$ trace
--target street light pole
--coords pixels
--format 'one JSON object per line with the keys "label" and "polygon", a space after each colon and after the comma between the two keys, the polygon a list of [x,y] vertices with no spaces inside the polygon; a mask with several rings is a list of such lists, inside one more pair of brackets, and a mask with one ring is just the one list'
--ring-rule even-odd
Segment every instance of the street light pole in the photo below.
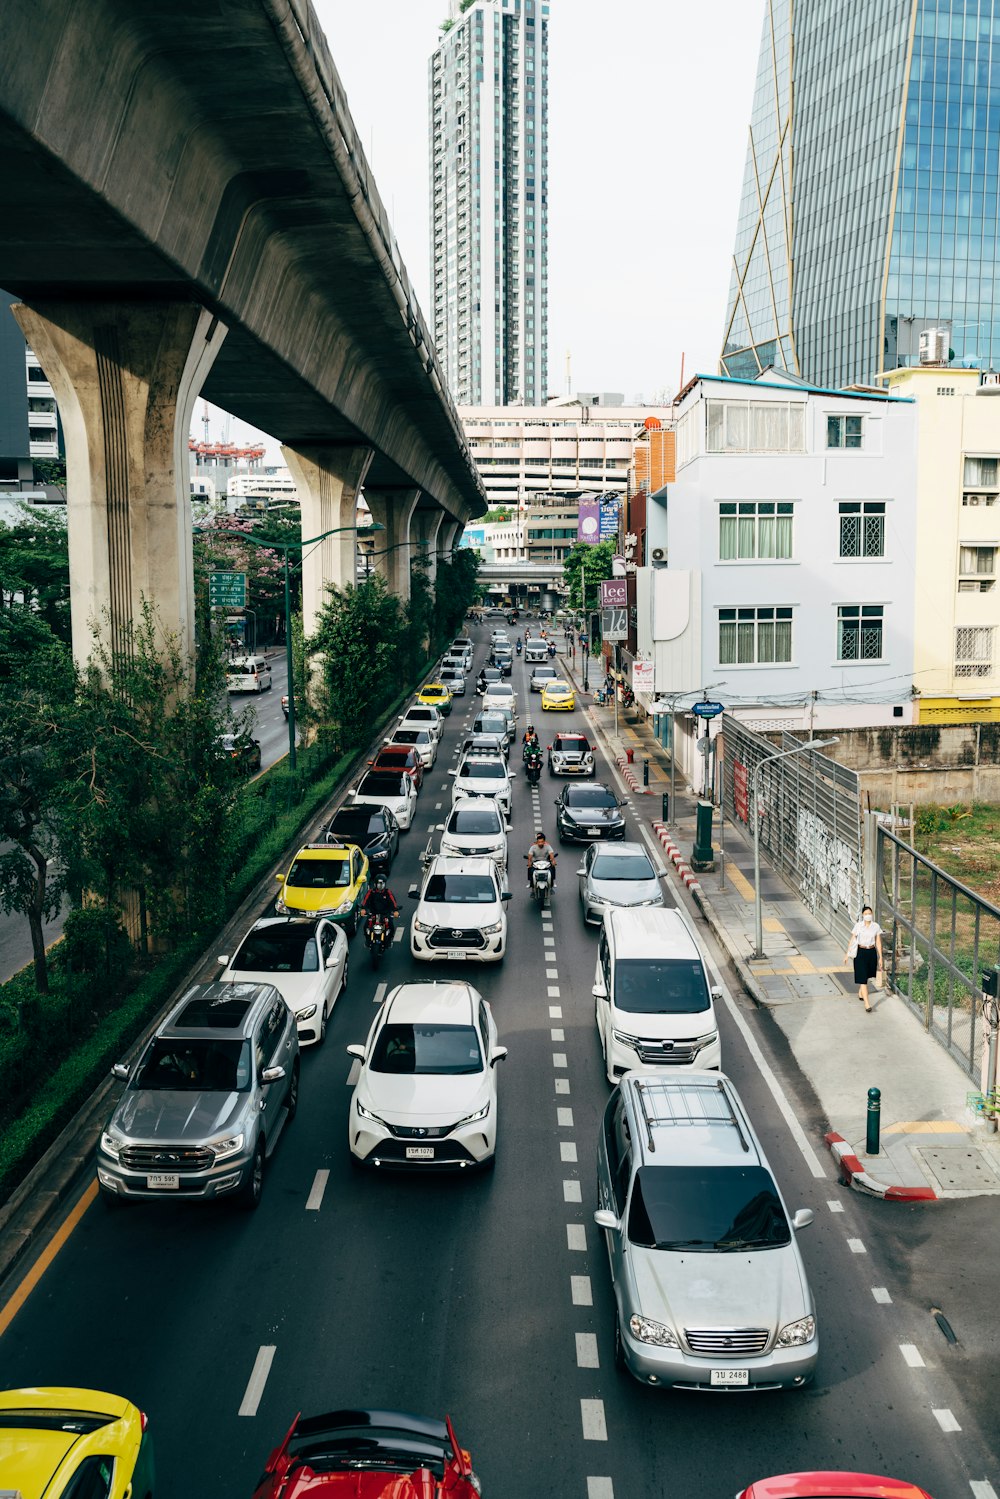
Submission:
{"label": "street light pole", "polygon": [[838,742],[835,736],[826,739],[810,740],[789,750],[763,757],[754,768],[752,784],[754,827],[754,880],[755,902],[755,949],[752,955],[754,959],[764,958],[760,860],[760,826],[759,803],[760,773],[766,764],[811,750],[826,748]]}

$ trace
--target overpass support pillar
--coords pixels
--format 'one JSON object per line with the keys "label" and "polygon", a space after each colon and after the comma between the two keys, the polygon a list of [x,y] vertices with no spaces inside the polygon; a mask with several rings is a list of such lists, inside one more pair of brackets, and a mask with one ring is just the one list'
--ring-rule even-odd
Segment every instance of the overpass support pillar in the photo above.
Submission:
{"label": "overpass support pillar", "polygon": [[319,614],[326,600],[326,590],[330,587],[341,589],[357,583],[357,538],[356,519],[357,499],[373,456],[373,449],[362,445],[322,444],[300,448],[282,447],[282,454],[295,480],[300,502],[303,542],[333,531],[324,540],[303,550],[302,573],[303,620],[304,634],[307,639],[315,633]]}
{"label": "overpass support pillar", "polygon": [[390,590],[398,596],[404,605],[410,599],[410,571],[412,518],[421,494],[420,489],[375,489],[366,487],[364,497],[375,521],[385,528],[376,538],[374,555],[377,569],[385,579]]}
{"label": "overpass support pillar", "polygon": [[92,656],[95,632],[114,657],[128,649],[131,627],[141,616],[144,601],[155,607],[158,629],[175,638],[184,658],[194,656],[194,596],[188,439],[194,403],[227,330],[196,303],[88,303],[55,301],[12,310],[55,391],[65,436],[67,467],[67,514],[73,652],[81,666]]}
{"label": "overpass support pillar", "polygon": [[437,573],[437,553],[439,532],[446,513],[440,508],[415,511],[411,524],[411,535],[415,534],[415,546],[411,553],[411,560],[421,562],[425,565],[427,580],[433,589]]}
{"label": "overpass support pillar", "polygon": [[450,562],[452,558],[452,552],[464,527],[461,522],[455,521],[448,517],[441,524],[437,548],[439,556]]}

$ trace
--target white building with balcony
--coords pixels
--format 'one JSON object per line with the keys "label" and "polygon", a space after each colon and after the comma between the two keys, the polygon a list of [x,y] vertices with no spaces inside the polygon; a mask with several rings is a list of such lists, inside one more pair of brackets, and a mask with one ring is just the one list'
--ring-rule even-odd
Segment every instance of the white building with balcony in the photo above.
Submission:
{"label": "white building with balcony", "polygon": [[32,350],[27,345],[25,354],[30,452],[32,459],[59,459],[62,455],[61,436],[57,406],[54,391]]}

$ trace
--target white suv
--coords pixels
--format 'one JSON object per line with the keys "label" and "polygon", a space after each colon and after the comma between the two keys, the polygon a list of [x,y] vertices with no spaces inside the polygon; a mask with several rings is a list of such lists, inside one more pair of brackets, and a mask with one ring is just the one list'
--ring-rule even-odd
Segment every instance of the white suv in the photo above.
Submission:
{"label": "white suv", "polygon": [[427,961],[445,959],[489,963],[501,961],[505,955],[507,935],[507,919],[505,904],[511,897],[510,891],[502,888],[500,873],[494,859],[480,856],[464,858],[438,855],[430,863],[421,888],[411,887],[408,895],[419,902],[411,922],[411,953],[416,960]]}
{"label": "white suv", "polygon": [[616,1083],[625,1072],[636,1071],[660,1073],[686,1068],[715,1069],[721,1067],[721,1049],[714,1001],[722,992],[711,987],[704,960],[686,916],[679,909],[611,908],[604,915],[593,988],[597,1024],[609,1082]]}
{"label": "white suv", "polygon": [[511,815],[511,782],[518,772],[509,770],[507,763],[500,755],[475,755],[469,754],[461,762],[457,769],[450,769],[448,774],[454,778],[453,805],[463,798],[493,797],[508,820]]}
{"label": "white suv", "polygon": [[507,867],[507,837],[505,820],[496,802],[490,799],[462,797],[456,801],[446,822],[439,826],[441,833],[440,853],[451,856],[484,856],[493,859],[502,871]]}

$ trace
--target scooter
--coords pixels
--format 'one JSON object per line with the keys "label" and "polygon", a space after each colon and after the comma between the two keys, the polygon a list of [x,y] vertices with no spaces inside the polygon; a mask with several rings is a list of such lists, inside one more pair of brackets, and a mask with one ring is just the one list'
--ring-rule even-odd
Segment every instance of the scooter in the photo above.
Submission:
{"label": "scooter", "polygon": [[516,654],[520,657],[523,648],[521,639],[519,637],[516,643]]}
{"label": "scooter", "polygon": [[524,769],[527,782],[533,785],[539,782],[542,769],[542,756],[539,750],[534,750],[524,756]]}
{"label": "scooter", "polygon": [[[543,909],[549,908],[551,896],[553,879],[553,870],[550,860],[534,859],[530,868],[530,892],[532,900]],[[524,855],[526,860],[529,855]]]}
{"label": "scooter", "polygon": [[555,657],[556,653],[556,643],[552,640],[548,640],[547,645],[548,655],[550,659]]}
{"label": "scooter", "polygon": [[388,918],[381,913],[374,913],[367,918],[364,930],[364,940],[370,956],[372,967],[376,970],[391,944],[392,938]]}

